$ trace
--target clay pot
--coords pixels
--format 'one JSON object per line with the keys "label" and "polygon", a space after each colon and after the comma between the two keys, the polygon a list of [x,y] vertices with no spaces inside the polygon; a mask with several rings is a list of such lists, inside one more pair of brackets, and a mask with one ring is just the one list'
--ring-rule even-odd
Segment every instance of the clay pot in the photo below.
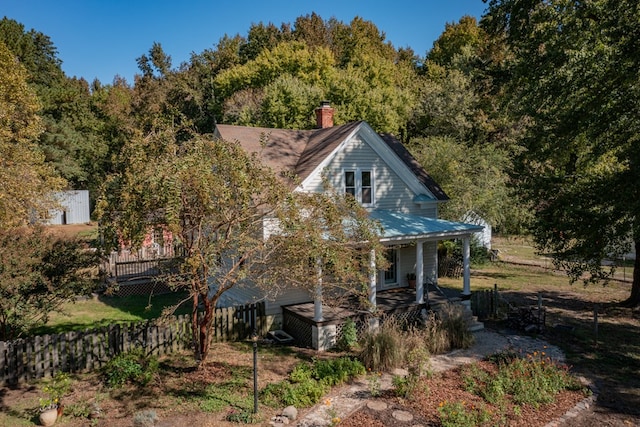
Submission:
{"label": "clay pot", "polygon": [[58,415],[58,409],[56,408],[53,408],[42,411],[39,416],[40,424],[45,427],[54,425],[57,419]]}

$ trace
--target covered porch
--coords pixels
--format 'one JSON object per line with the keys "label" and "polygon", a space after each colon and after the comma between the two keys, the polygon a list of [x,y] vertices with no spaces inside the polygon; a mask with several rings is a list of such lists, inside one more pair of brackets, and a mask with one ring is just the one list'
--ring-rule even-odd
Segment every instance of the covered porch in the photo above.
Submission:
{"label": "covered porch", "polygon": [[[347,318],[360,319],[357,323],[359,328],[376,327],[380,315],[392,315],[402,320],[411,320],[418,317],[423,309],[434,308],[438,305],[453,299],[467,305],[471,296],[470,285],[470,240],[473,233],[481,231],[481,226],[389,211],[372,211],[370,216],[379,221],[383,229],[381,240],[393,255],[390,269],[381,272],[376,266],[375,253],[371,253],[371,260],[368,287],[369,309],[357,311],[352,305],[336,306],[329,306],[323,303],[322,283],[318,283],[313,302],[310,302],[283,307],[283,326],[286,331],[297,339],[300,344],[322,350],[333,347],[341,333],[342,325]],[[462,290],[458,295],[445,293],[437,287],[437,241],[461,238],[463,245],[463,259]],[[409,274],[415,275],[415,289],[411,288],[402,278]],[[404,258],[401,263],[400,252]]]}

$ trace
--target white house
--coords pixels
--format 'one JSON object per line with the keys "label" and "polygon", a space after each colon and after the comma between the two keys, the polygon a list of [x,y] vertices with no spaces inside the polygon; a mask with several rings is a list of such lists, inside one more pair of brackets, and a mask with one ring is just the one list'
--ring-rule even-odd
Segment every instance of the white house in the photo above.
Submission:
{"label": "white house", "polygon": [[[469,242],[473,233],[482,231],[482,225],[438,220],[438,206],[448,200],[447,195],[410,154],[401,142],[390,135],[379,135],[364,120],[333,127],[333,110],[326,101],[316,111],[318,128],[311,130],[291,130],[236,126],[219,124],[216,128],[216,136],[228,141],[237,141],[247,152],[261,153],[263,162],[277,172],[295,173],[301,182],[294,191],[316,192],[323,191],[322,178],[327,178],[333,187],[351,194],[381,223],[383,229],[382,242],[389,247],[387,256],[391,264],[389,268],[370,277],[369,290],[369,302],[375,306],[382,292],[408,287],[407,273],[416,273],[415,303],[420,308],[428,297],[423,284],[437,282],[437,241],[446,239],[459,238],[464,242],[463,260],[464,266],[462,297],[467,300],[470,296]],[[327,324],[327,308],[323,306],[322,295],[312,294],[305,290],[293,289],[266,302],[267,315],[274,316],[278,325],[283,321],[283,311],[295,304],[312,304],[313,336],[312,344],[314,348],[324,348],[319,336],[335,331],[335,325]],[[230,290],[226,298],[226,303],[245,303],[262,299],[263,295],[259,289],[247,287]],[[295,322],[308,320],[302,314]]]}

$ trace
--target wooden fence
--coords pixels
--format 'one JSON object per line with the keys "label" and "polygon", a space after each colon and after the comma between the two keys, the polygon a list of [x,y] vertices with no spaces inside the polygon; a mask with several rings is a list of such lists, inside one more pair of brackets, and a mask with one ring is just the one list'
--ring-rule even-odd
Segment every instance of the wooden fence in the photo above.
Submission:
{"label": "wooden fence", "polygon": [[[115,324],[95,329],[32,337],[4,342],[0,340],[0,384],[10,384],[42,378],[48,378],[59,372],[79,372],[99,369],[116,355],[136,347],[141,347],[149,354],[162,356],[191,348],[192,336],[189,315],[180,315],[164,322],[148,321],[125,324]],[[266,320],[264,302],[242,306],[216,309],[212,333],[213,342],[235,341],[247,339],[255,329],[262,336],[266,331]]]}
{"label": "wooden fence", "polygon": [[506,317],[507,313],[514,308],[503,297],[498,290],[497,285],[494,285],[494,290],[489,289],[474,291],[471,295],[471,307],[474,315],[481,319],[493,318],[494,319]]}

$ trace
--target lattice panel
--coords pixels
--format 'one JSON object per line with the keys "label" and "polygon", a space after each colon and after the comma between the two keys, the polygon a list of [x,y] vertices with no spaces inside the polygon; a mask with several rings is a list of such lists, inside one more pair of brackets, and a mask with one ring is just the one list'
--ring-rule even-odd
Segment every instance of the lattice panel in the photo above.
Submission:
{"label": "lattice panel", "polygon": [[405,325],[413,323],[420,317],[421,308],[419,309],[394,312],[387,315],[393,318],[400,324]]}
{"label": "lattice panel", "polygon": [[115,294],[119,296],[144,295],[149,295],[152,293],[155,295],[164,294],[173,292],[168,286],[163,283],[155,282],[141,282],[139,283],[120,283]]}
{"label": "lattice panel", "polygon": [[285,309],[283,316],[283,329],[296,340],[299,346],[304,347],[312,347],[312,326],[305,322],[290,314]]}

